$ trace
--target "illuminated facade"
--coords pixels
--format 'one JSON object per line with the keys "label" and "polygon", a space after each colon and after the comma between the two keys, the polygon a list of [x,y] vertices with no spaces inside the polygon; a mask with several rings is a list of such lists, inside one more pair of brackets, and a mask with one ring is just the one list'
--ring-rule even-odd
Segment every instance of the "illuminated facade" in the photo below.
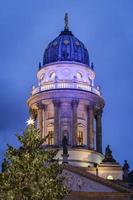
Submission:
{"label": "illuminated facade", "polygon": [[[63,30],[59,36],[50,43],[44,52],[43,65],[41,65],[37,74],[38,82],[38,86],[33,88],[32,95],[28,101],[32,117],[37,117],[37,125],[40,130],[43,137],[49,135],[46,142],[46,146],[61,148],[63,136],[67,135],[69,150],[69,161],[75,165],[86,166],[101,162],[103,158],[102,151],[102,135],[101,124],[102,110],[104,106],[104,101],[101,95],[100,88],[94,84],[95,76],[95,72],[93,68],[93,64],[90,65],[88,52],[84,44],[75,37],[69,29],[66,16],[64,32]],[[81,155],[79,158],[79,152]]]}
{"label": "illuminated facade", "polygon": [[[37,121],[37,126],[42,137],[48,137],[44,145],[47,148],[55,148],[59,149],[57,156],[60,162],[63,162],[62,151],[62,141],[64,136],[66,136],[68,144],[68,156],[67,161],[70,167],[73,172],[73,167],[78,167],[78,169],[84,168],[84,172],[92,174],[92,176],[96,176],[111,180],[114,179],[122,180],[122,168],[113,158],[108,147],[106,156],[103,155],[102,150],[102,114],[105,103],[100,90],[100,87],[95,85],[95,73],[93,63],[90,64],[88,51],[82,42],[73,35],[68,26],[68,18],[66,14],[65,19],[65,24],[64,31],[61,32],[59,36],[52,41],[45,50],[42,64],[39,64],[39,69],[37,73],[38,85],[37,87],[33,86],[32,90],[32,94],[28,100],[28,104],[30,111],[31,117]],[[106,190],[111,192],[112,190],[103,188],[102,191]],[[67,181],[72,184],[72,179]],[[66,172],[65,171],[67,177],[67,170]]]}

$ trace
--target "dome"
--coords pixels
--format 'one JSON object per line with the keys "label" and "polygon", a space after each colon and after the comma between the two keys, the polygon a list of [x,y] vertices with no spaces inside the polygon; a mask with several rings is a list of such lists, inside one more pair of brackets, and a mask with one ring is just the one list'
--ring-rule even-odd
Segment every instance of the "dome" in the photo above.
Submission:
{"label": "dome", "polygon": [[85,64],[89,66],[89,57],[88,52],[86,48],[82,42],[73,35],[71,31],[69,31],[67,19],[65,19],[65,26],[64,31],[61,32],[59,36],[55,38],[52,42],[49,43],[44,53],[43,61],[43,65],[44,65],[55,62],[62,61],[73,61]]}

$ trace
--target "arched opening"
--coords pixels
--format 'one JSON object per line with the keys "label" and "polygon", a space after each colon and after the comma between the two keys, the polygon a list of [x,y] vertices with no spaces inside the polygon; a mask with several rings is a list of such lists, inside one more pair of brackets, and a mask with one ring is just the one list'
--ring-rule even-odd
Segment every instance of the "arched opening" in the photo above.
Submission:
{"label": "arched opening", "polygon": [[76,137],[77,142],[77,146],[83,146],[84,145],[83,142],[83,125],[82,124],[78,124],[77,135],[77,139]]}
{"label": "arched opening", "polygon": [[54,145],[54,127],[52,123],[48,125],[47,128],[47,135],[46,144],[49,145]]}
{"label": "arched opening", "polygon": [[77,134],[77,144],[78,146],[82,146],[83,144],[83,131],[81,130],[79,130]]}

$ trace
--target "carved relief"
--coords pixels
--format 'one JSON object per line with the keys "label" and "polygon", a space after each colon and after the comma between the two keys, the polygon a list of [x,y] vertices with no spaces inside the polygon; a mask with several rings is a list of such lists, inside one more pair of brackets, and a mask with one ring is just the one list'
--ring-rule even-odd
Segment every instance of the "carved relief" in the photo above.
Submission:
{"label": "carved relief", "polygon": [[63,176],[65,177],[64,182],[65,186],[66,184],[68,188],[72,191],[76,191],[91,192],[111,192],[115,191],[114,189],[107,187],[109,186],[102,185],[102,184],[95,181],[91,180],[87,178],[72,172],[65,170],[63,172]]}

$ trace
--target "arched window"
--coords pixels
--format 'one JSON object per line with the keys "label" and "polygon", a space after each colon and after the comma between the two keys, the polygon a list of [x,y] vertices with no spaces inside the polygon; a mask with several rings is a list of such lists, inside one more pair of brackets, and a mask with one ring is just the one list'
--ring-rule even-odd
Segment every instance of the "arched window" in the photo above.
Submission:
{"label": "arched window", "polygon": [[53,145],[54,143],[54,136],[53,131],[49,130],[51,131],[48,131],[48,135],[47,144],[49,145]]}
{"label": "arched window", "polygon": [[77,137],[77,145],[82,146],[83,144],[83,131],[82,130],[78,130]]}

